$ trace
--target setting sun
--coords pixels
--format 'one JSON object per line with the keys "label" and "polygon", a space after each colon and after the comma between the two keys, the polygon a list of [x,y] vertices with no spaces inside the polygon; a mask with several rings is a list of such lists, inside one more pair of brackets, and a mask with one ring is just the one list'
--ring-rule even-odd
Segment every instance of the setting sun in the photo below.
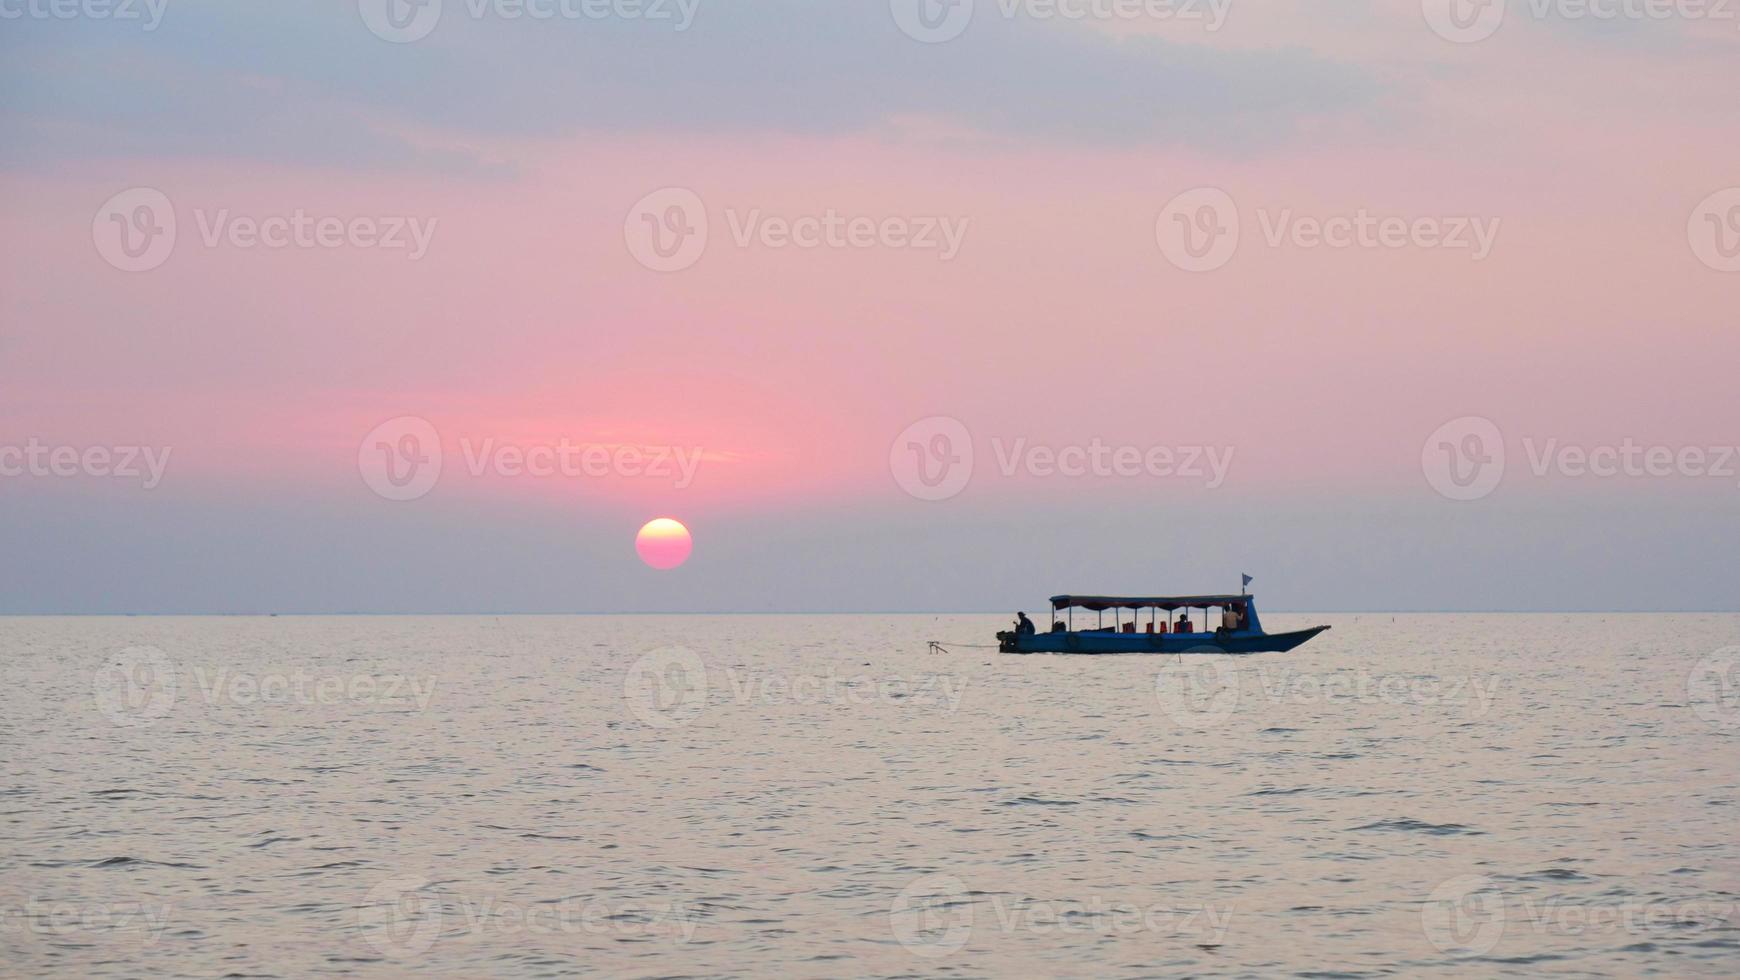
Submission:
{"label": "setting sun", "polygon": [[635,545],[638,555],[650,567],[661,570],[673,569],[681,565],[689,558],[692,548],[692,541],[690,533],[684,524],[672,518],[657,518],[645,524],[637,534]]}

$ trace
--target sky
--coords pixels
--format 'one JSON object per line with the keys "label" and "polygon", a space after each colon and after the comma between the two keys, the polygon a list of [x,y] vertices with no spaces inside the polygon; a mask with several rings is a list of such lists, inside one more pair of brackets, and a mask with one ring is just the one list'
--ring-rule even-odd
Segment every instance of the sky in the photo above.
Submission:
{"label": "sky", "polygon": [[[1031,609],[1053,593],[1235,590],[1242,572],[1270,610],[1739,610],[1740,494],[1740,3],[1217,0],[0,0],[0,566],[0,613],[919,611]],[[694,549],[679,567],[657,570],[636,554],[636,531],[661,516],[687,524]]]}

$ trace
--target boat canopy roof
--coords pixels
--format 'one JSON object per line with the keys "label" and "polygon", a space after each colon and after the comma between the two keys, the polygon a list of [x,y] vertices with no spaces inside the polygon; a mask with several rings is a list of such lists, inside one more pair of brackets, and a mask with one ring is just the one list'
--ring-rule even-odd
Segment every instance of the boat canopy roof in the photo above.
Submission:
{"label": "boat canopy roof", "polygon": [[1052,609],[1081,608],[1097,611],[1112,609],[1132,609],[1155,608],[1169,611],[1186,608],[1201,608],[1250,603],[1254,597],[1247,595],[1212,595],[1190,596],[1136,597],[1062,595],[1051,597]]}

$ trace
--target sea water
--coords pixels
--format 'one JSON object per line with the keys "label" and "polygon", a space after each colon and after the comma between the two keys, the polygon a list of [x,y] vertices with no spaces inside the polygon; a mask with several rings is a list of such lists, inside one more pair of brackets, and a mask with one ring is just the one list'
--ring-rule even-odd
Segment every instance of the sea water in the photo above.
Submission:
{"label": "sea water", "polygon": [[1732,975],[1740,972],[1740,620],[1732,615],[1270,615],[1272,631],[1328,622],[1335,628],[1293,653],[1235,658],[1012,656],[985,649],[1003,616],[685,616],[0,619],[0,973],[77,975],[823,976]]}

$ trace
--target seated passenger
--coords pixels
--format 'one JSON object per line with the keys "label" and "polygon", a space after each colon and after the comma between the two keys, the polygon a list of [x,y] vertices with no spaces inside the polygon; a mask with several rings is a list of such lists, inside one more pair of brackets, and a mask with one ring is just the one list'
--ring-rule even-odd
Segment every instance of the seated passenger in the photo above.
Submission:
{"label": "seated passenger", "polygon": [[1016,634],[1021,636],[1032,635],[1036,633],[1036,628],[1034,624],[1027,616],[1024,611],[1019,611],[1016,626]]}

